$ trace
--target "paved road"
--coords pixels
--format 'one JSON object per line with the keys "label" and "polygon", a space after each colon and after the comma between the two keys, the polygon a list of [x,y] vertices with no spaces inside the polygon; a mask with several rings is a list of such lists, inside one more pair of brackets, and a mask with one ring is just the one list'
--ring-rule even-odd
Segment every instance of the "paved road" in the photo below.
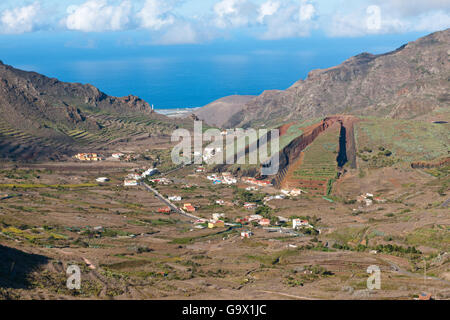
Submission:
{"label": "paved road", "polygon": [[175,212],[186,217],[197,220],[201,219],[201,218],[194,215],[190,214],[179,208],[175,205],[169,200],[162,196],[158,191],[147,184],[143,182],[140,184],[142,185],[150,192],[154,193],[157,198],[169,207]]}
{"label": "paved road", "polygon": [[[389,264],[394,272],[396,272],[402,275],[403,275],[416,278],[424,278],[424,275],[422,275],[415,273],[410,272],[404,269],[403,269],[392,261],[387,258],[388,257],[382,256],[384,257],[379,257],[381,260]],[[450,285],[450,281],[449,281],[439,278],[432,276],[428,276],[427,274],[426,279],[438,281],[444,283],[448,285]]]}

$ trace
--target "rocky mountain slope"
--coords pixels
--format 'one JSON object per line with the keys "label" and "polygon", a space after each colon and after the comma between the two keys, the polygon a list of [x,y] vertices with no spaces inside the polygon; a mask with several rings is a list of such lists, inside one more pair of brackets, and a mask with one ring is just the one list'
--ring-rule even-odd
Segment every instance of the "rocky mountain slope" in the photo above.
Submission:
{"label": "rocky mountain slope", "polygon": [[13,68],[0,62],[0,158],[23,159],[56,158],[81,150],[98,150],[102,146],[113,145],[115,141],[125,138],[140,137],[169,133],[176,125],[173,121],[152,111],[148,103],[134,96],[129,96],[120,98],[108,96],[90,84],[66,83],[32,72],[27,72]]}
{"label": "rocky mountain slope", "polygon": [[[232,95],[217,100],[195,111],[195,115],[199,118],[198,119],[206,121],[209,125],[214,126],[221,127],[225,124],[229,122],[232,116],[238,112],[241,111],[245,104],[252,100],[256,96],[244,95]],[[220,110],[220,112],[216,111]]]}
{"label": "rocky mountain slope", "polygon": [[[239,127],[253,125],[270,125],[295,119],[302,119],[337,114],[371,115],[380,117],[404,119],[420,118],[431,113],[448,110],[450,103],[450,28],[427,36],[407,44],[392,52],[378,55],[363,53],[349,59],[340,65],[328,69],[311,71],[306,80],[300,80],[285,91],[277,90],[267,91],[250,101],[232,116],[229,121],[223,124],[224,127]],[[219,107],[213,113],[215,118],[223,118],[222,113],[230,117],[229,110]]]}

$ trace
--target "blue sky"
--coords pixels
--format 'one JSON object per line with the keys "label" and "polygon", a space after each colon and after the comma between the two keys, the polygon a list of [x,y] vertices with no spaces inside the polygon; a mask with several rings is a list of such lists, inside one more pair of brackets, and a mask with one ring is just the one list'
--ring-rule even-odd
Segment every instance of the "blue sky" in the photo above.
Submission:
{"label": "blue sky", "polygon": [[384,53],[432,32],[450,27],[450,15],[449,0],[132,0],[1,0],[0,5],[0,60],[21,69],[38,72],[64,81],[90,83],[112,96],[137,95],[161,108],[201,106],[221,97],[233,94],[259,94],[266,89],[285,89],[314,69],[331,67],[361,52]]}
{"label": "blue sky", "polygon": [[[321,36],[326,38],[345,37],[361,37],[384,34],[404,34],[414,32],[426,33],[444,29],[450,27],[450,2],[446,0],[208,0],[20,0],[3,0],[0,5],[0,37],[10,34],[16,35],[40,32],[50,34],[66,33],[66,37],[75,37],[74,33],[87,34],[100,34],[128,32],[126,43],[135,42],[142,45],[154,44],[163,45],[186,44],[199,44],[220,39],[231,39],[244,36],[260,40],[272,40]],[[92,41],[85,46],[94,45]]]}

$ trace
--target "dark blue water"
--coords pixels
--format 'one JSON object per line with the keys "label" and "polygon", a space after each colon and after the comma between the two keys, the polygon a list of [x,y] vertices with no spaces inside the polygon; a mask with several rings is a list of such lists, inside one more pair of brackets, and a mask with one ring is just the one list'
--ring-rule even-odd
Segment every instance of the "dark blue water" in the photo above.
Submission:
{"label": "dark blue water", "polygon": [[0,58],[5,63],[27,70],[32,70],[63,81],[88,83],[113,96],[137,95],[160,109],[173,108],[198,107],[225,96],[234,94],[255,95],[270,89],[285,89],[298,80],[306,78],[308,72],[314,69],[334,66],[354,55],[362,52],[381,53],[395,49],[408,41],[414,40],[420,35],[383,36],[349,39],[329,39],[321,37],[275,41],[263,41],[244,39],[229,41],[218,41],[208,44],[180,46],[119,45],[117,39],[110,36],[95,39],[94,44],[87,42],[91,47],[86,48],[82,45],[86,39],[81,36],[74,36],[68,40],[66,34],[49,37],[45,34],[19,36],[0,36]]}

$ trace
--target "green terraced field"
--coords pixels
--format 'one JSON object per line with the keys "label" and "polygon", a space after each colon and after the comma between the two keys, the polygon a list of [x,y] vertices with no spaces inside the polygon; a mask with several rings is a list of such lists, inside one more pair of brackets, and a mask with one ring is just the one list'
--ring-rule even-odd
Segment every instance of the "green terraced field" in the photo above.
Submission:
{"label": "green terraced field", "polygon": [[[392,164],[398,162],[427,161],[447,156],[450,149],[450,124],[434,124],[429,122],[409,120],[376,119],[372,118],[367,118],[355,125],[355,137],[359,156],[366,159],[364,161],[360,161],[362,166],[381,166],[387,163],[387,159]],[[379,159],[375,159],[378,155],[380,149],[390,150],[392,154],[389,158]]]}
{"label": "green terraced field", "polygon": [[315,141],[304,150],[304,156],[303,161],[299,169],[294,172],[294,178],[300,179],[313,180],[328,180],[336,177],[337,167],[336,159],[339,146],[339,137],[340,131],[338,126],[331,128],[317,137]]}

